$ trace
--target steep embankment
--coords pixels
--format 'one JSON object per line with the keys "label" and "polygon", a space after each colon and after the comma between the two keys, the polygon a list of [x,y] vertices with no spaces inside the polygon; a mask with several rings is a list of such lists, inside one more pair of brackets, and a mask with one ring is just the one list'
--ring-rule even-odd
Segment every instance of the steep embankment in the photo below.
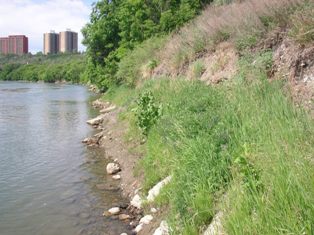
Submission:
{"label": "steep embankment", "polygon": [[[151,39],[140,45],[119,63],[119,76],[127,78],[125,83],[135,85],[135,89],[125,85],[110,89],[103,98],[125,108],[120,114],[120,121],[127,124],[126,142],[133,143],[132,153],[140,153],[144,157],[137,163],[136,174],[142,176],[142,187],[137,190],[142,197],[159,181],[171,175],[171,181],[154,201],[144,204],[144,211],[154,206],[160,208],[159,216],[168,221],[173,234],[202,234],[214,219],[216,226],[210,227],[206,234],[313,234],[314,218],[314,123],[310,113],[313,109],[314,57],[314,35],[313,22],[314,6],[312,1],[284,0],[252,0],[205,10],[201,16],[173,36]],[[144,234],[151,233],[152,229],[144,230]]]}

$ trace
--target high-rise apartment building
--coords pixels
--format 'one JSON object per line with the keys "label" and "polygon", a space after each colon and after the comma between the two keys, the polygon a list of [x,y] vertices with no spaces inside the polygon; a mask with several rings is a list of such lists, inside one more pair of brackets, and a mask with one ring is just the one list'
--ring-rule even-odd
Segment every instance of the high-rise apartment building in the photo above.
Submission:
{"label": "high-rise apartment building", "polygon": [[76,53],[78,50],[78,33],[68,30],[67,31],[61,32],[59,34],[60,52],[67,53],[67,52],[72,53]]}
{"label": "high-rise apartment building", "polygon": [[0,54],[15,54],[20,55],[29,53],[28,52],[28,38],[24,35],[10,35],[10,36],[2,38],[0,38]]}
{"label": "high-rise apartment building", "polygon": [[59,52],[59,34],[58,34],[53,31],[49,32],[51,33],[44,33],[44,42],[43,40],[44,46],[44,53],[45,55],[50,54],[55,54]]}
{"label": "high-rise apartment building", "polygon": [[9,38],[7,37],[1,37],[0,40],[0,54],[6,54],[4,55],[8,54],[8,50],[9,46],[8,47],[9,43]]}

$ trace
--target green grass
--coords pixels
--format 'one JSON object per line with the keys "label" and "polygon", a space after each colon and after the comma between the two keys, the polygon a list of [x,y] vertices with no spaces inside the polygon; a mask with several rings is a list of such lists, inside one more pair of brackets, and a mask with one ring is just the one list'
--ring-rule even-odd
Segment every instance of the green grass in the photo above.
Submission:
{"label": "green grass", "polygon": [[199,60],[195,61],[192,65],[193,79],[200,79],[202,75],[205,71],[206,69],[202,60]]}
{"label": "green grass", "polygon": [[149,39],[137,46],[134,50],[129,52],[126,56],[122,58],[118,65],[117,79],[122,81],[126,84],[130,86],[135,86],[139,81],[142,76],[143,69],[149,72],[155,68],[158,64],[158,60],[155,57],[156,52],[164,45],[165,41],[165,36],[163,37],[155,37]]}
{"label": "green grass", "polygon": [[120,105],[128,107],[125,117],[135,126],[135,118],[131,111],[139,95],[145,91],[151,91],[157,102],[163,105],[163,114],[149,132],[145,146],[145,156],[140,163],[141,171],[146,176],[143,188],[146,192],[160,180],[169,175],[173,175],[173,180],[165,189],[157,200],[158,205],[166,205],[169,209],[169,218],[174,234],[198,234],[201,227],[210,223],[214,215],[220,210],[224,211],[223,223],[226,234],[313,234],[314,208],[314,170],[313,163],[314,141],[314,123],[305,112],[294,107],[286,93],[282,82],[277,81],[269,82],[266,74],[272,63],[272,52],[266,51],[244,56],[239,63],[239,73],[233,81],[220,86],[210,87],[196,81],[158,79],[145,82],[143,86],[134,90],[121,86],[105,96]]}
{"label": "green grass", "polygon": [[[206,86],[198,81],[188,81],[178,78],[176,80],[156,77],[143,83],[135,89],[123,86],[109,90],[104,98],[127,108],[122,117],[130,123],[130,132],[127,134],[135,139],[142,139],[136,125],[136,117],[132,111],[136,106],[136,101],[140,95],[147,91],[151,92],[157,104],[162,104],[163,114],[149,131],[144,147],[144,155],[137,168],[137,173],[145,176],[143,187],[144,194],[158,182],[169,175],[173,176],[171,183],[167,185],[156,200],[157,205],[167,209],[168,219],[171,225],[173,234],[199,235],[202,228],[206,227],[218,211],[223,211],[222,223],[226,234],[314,234],[314,122],[305,111],[294,106],[283,81],[268,81],[268,75],[273,65],[273,52],[268,50],[253,53],[251,49],[257,44],[263,33],[278,26],[286,26],[290,36],[297,41],[304,44],[312,42],[312,17],[313,4],[308,2],[296,8],[289,8],[285,11],[267,15],[261,18],[263,30],[249,27],[246,34],[237,35],[230,38],[235,44],[241,55],[238,64],[238,71],[234,79],[217,86]],[[137,60],[131,56],[124,62],[127,66],[121,74],[132,75],[132,81],[139,81],[139,65],[147,64],[151,60],[156,58],[146,55],[155,55],[154,51],[148,51],[143,57],[139,56]],[[200,42],[195,52],[184,46],[172,56],[179,66],[185,61],[189,61],[189,53],[195,54],[205,48]],[[201,59],[193,64],[194,77],[200,77],[204,68]],[[229,40],[229,35],[221,34],[221,40]]]}

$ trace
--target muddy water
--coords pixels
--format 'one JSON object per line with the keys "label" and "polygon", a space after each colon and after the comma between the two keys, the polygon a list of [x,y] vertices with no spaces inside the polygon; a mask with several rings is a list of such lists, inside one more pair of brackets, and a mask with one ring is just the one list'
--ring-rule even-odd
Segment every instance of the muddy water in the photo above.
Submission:
{"label": "muddy water", "polygon": [[88,104],[91,95],[84,86],[69,85],[39,84],[12,82],[0,82],[0,235],[66,235],[89,234],[114,235],[129,231],[127,224],[112,218],[106,218],[102,216],[103,211],[122,201],[116,182],[106,176],[105,172],[106,158],[98,149],[86,148],[80,141],[95,132],[84,122],[95,114]]}

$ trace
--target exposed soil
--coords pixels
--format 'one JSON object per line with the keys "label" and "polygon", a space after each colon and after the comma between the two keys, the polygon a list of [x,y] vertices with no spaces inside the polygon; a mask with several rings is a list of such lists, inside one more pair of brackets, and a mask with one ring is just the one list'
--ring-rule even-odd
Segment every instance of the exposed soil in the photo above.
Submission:
{"label": "exposed soil", "polygon": [[[135,168],[138,162],[142,157],[140,153],[135,153],[131,150],[141,145],[140,141],[131,140],[126,141],[126,136],[129,128],[127,122],[119,120],[119,114],[124,111],[121,107],[114,110],[103,114],[103,120],[101,124],[93,126],[101,131],[84,142],[91,146],[97,146],[103,149],[106,157],[110,158],[112,162],[116,162],[120,164],[121,171],[117,173],[121,176],[120,183],[120,187],[124,196],[130,200],[140,191],[143,178],[143,176],[135,176],[134,174]],[[162,216],[160,216],[163,210],[159,210],[156,214],[152,214],[154,218],[150,224],[144,225],[142,230],[137,234],[142,235],[152,234],[159,225],[161,221]],[[144,216],[143,210],[139,210],[129,205],[127,209],[124,213],[130,215],[130,219],[125,220],[125,222],[131,224],[131,227],[135,228],[138,224],[140,218]],[[93,106],[98,109],[106,108],[111,105],[108,103],[96,101]],[[106,166],[104,166],[104,171],[106,171]]]}
{"label": "exposed soil", "polygon": [[141,177],[134,177],[134,169],[138,160],[142,157],[138,154],[135,154],[129,151],[136,143],[126,143],[125,136],[128,130],[127,123],[122,121],[118,121],[118,115],[121,110],[122,109],[118,109],[111,112],[105,114],[105,117],[101,128],[104,135],[100,141],[100,147],[104,149],[106,156],[118,162],[121,168],[121,172],[119,173],[121,176],[121,181],[120,185],[122,190],[123,190],[124,196],[130,197],[134,196],[136,190],[140,188]]}

